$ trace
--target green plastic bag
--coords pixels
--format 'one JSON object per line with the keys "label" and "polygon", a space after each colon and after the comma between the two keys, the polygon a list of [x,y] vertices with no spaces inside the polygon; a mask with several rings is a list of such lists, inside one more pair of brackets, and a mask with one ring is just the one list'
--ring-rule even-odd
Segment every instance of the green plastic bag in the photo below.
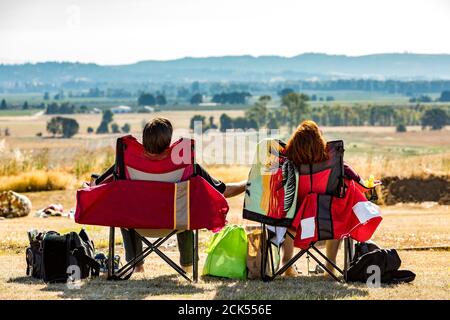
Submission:
{"label": "green plastic bag", "polygon": [[244,227],[237,225],[227,225],[219,232],[214,235],[207,250],[208,255],[203,270],[203,275],[207,275],[237,279],[247,279],[247,268],[246,264],[247,256],[247,237]]}

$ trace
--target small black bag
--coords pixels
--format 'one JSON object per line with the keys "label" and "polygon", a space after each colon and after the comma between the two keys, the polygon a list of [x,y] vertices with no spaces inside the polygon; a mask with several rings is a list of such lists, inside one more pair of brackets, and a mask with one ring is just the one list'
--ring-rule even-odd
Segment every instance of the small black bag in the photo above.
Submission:
{"label": "small black bag", "polygon": [[[69,276],[73,274],[78,269],[80,279],[88,278],[90,274],[96,277],[99,273],[99,264],[94,258],[94,246],[84,229],[78,234],[73,232],[63,235],[53,231],[40,233],[33,237],[29,234],[30,240],[30,247],[26,250],[27,270],[27,275],[31,275],[35,278],[42,279],[46,282],[66,282]],[[69,269],[69,265],[74,267]]]}
{"label": "small black bag", "polygon": [[415,279],[415,275],[413,272],[406,270],[399,270],[401,264],[401,260],[396,250],[394,249],[382,249],[372,242],[368,242],[366,243],[359,243],[355,245],[355,255],[347,272],[347,281],[354,282],[366,282],[372,274],[368,268],[371,266],[378,266],[380,270],[381,283],[389,284],[393,284],[405,282],[410,282]]}
{"label": "small black bag", "polygon": [[39,233],[32,236],[30,232],[28,232],[29,242],[30,240],[30,246],[26,250],[26,262],[27,266],[26,275],[31,276],[38,279],[43,279],[42,246],[42,240],[45,234],[46,233]]}

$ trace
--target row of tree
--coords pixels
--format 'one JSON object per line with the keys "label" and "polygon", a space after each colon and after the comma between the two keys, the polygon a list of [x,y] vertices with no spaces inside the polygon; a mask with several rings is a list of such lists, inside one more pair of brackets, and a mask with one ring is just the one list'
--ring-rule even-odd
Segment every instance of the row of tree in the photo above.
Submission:
{"label": "row of tree", "polygon": [[429,103],[434,101],[437,102],[450,102],[450,91],[443,91],[440,96],[434,100],[430,96],[426,95],[421,95],[417,97],[413,97],[409,99],[409,102],[413,102],[421,103],[419,102],[425,103]]}
{"label": "row of tree", "polygon": [[[263,96],[249,109],[245,113],[244,117],[232,118],[223,113],[220,118],[220,130],[225,131],[228,129],[247,129],[252,128],[257,129],[261,128],[276,129],[282,126],[287,126],[291,132],[302,120],[311,119],[323,126],[361,126],[365,125],[376,126],[396,126],[400,132],[405,130],[407,125],[422,125],[423,128],[429,127],[434,130],[440,129],[450,124],[450,106],[434,107],[421,105],[409,106],[382,106],[370,105],[342,106],[338,105],[317,107],[313,108],[308,103],[309,99],[308,95],[292,92],[282,97],[282,105],[277,108],[267,108],[271,98],[270,96]],[[196,118],[201,120],[201,116],[197,114]]]}
{"label": "row of tree", "polygon": [[391,80],[357,79],[342,79],[338,80],[311,81],[309,80],[287,81],[284,83],[268,84],[263,88],[267,89],[273,87],[279,92],[284,88],[291,88],[296,92],[312,90],[313,91],[336,91],[343,90],[377,92],[384,92],[402,94],[411,96],[429,92],[440,92],[450,90],[450,80],[434,80],[430,81],[422,80],[409,81]]}
{"label": "row of tree", "polygon": [[[128,133],[132,130],[130,124],[126,123],[121,127],[116,123],[115,123],[113,119],[114,115],[111,110],[107,109],[109,110],[104,110],[102,115],[102,119],[99,126],[96,130],[97,135],[98,134],[117,133]],[[91,129],[88,128],[88,133],[90,133],[94,131],[91,127]]]}
{"label": "row of tree", "polygon": [[220,104],[246,104],[247,100],[252,95],[248,92],[244,91],[242,92],[234,91],[232,92],[223,92],[219,94],[215,94],[212,99],[212,102]]}
{"label": "row of tree", "polygon": [[79,92],[74,94],[71,90],[66,94],[64,90],[60,90],[56,93],[52,95],[47,91],[43,93],[43,99],[47,101],[50,100],[62,100],[66,98],[66,96],[69,98],[97,98],[101,97],[116,98],[129,98],[133,96],[131,92],[121,88],[108,88],[105,90],[100,89],[97,87],[93,88],[89,88],[86,93],[86,91]]}
{"label": "row of tree", "polygon": [[[79,124],[75,119],[58,116],[51,118],[47,123],[47,131],[54,136],[59,135],[64,138],[70,138],[79,132]],[[113,113],[109,110],[105,110],[102,115],[102,119],[99,127],[94,131],[98,134],[115,133],[128,133],[132,130],[130,124],[125,123],[121,128],[117,123],[113,122]],[[94,129],[91,127],[87,127],[87,133],[93,133]]]}
{"label": "row of tree", "polygon": [[50,115],[57,114],[74,114],[77,112],[77,108],[72,104],[66,103],[68,102],[59,104],[55,102],[54,102],[47,105],[45,113]]}
{"label": "row of tree", "polygon": [[21,105],[6,103],[8,102],[4,99],[2,99],[0,103],[0,110],[5,110],[20,109],[24,110],[33,109],[45,109],[46,105],[43,103],[41,103],[33,105],[29,104],[28,101],[23,101],[25,102]]}
{"label": "row of tree", "polygon": [[164,94],[157,93],[156,95],[149,93],[144,92],[139,95],[138,100],[138,105],[141,106],[148,106],[161,105],[165,105],[168,103]]}

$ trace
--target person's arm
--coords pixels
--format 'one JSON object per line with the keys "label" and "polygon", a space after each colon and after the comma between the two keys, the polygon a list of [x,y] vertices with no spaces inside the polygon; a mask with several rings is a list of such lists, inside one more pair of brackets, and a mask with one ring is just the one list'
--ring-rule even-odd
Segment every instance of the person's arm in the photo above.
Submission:
{"label": "person's arm", "polygon": [[225,198],[228,198],[236,196],[244,192],[246,188],[247,181],[243,180],[245,181],[242,181],[234,183],[226,183],[226,187],[224,192],[223,194]]}
{"label": "person's arm", "polygon": [[351,167],[348,163],[344,162],[344,176],[348,178],[349,179],[359,182],[362,180],[358,173]]}
{"label": "person's arm", "polygon": [[235,196],[245,191],[247,181],[243,181],[234,183],[225,183],[209,175],[209,173],[200,165],[196,163],[196,174],[202,177],[212,186],[221,193],[227,198]]}

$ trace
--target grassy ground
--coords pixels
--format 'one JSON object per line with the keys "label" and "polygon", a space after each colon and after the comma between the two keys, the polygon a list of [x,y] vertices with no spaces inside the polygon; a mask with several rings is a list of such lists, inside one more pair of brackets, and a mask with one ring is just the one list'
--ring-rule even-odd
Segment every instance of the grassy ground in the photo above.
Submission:
{"label": "grassy ground", "polygon": [[[150,255],[145,264],[146,272],[142,274],[134,274],[131,280],[124,282],[110,282],[102,278],[84,281],[80,290],[69,290],[65,285],[57,284],[48,285],[25,276],[24,249],[27,243],[26,231],[31,228],[54,230],[64,233],[82,228],[66,217],[44,219],[31,216],[23,218],[0,221],[0,299],[187,299],[450,299],[450,270],[448,266],[450,259],[450,250],[410,251],[399,251],[402,261],[402,268],[414,271],[418,275],[414,283],[373,289],[369,289],[365,285],[339,284],[317,275],[307,275],[306,261],[303,257],[297,263],[297,267],[304,273],[296,278],[281,278],[269,284],[258,281],[238,281],[204,277],[196,284],[189,284],[155,256]],[[430,246],[450,246],[450,207],[429,203],[411,205],[400,205],[383,208],[384,220],[373,238],[381,246],[389,248],[404,248]],[[28,194],[34,205],[34,209],[38,209],[51,202],[61,203],[68,209],[74,206],[74,191],[54,191]],[[100,250],[106,250],[108,231],[106,227],[90,227],[86,229]],[[248,223],[241,219],[242,196],[230,199],[229,223]],[[206,258],[205,250],[212,233],[203,230],[200,235],[201,269]],[[174,239],[163,248],[167,254],[176,260],[178,255]],[[115,247],[122,255],[121,240],[117,235]],[[338,261],[342,264],[342,256]]]}

